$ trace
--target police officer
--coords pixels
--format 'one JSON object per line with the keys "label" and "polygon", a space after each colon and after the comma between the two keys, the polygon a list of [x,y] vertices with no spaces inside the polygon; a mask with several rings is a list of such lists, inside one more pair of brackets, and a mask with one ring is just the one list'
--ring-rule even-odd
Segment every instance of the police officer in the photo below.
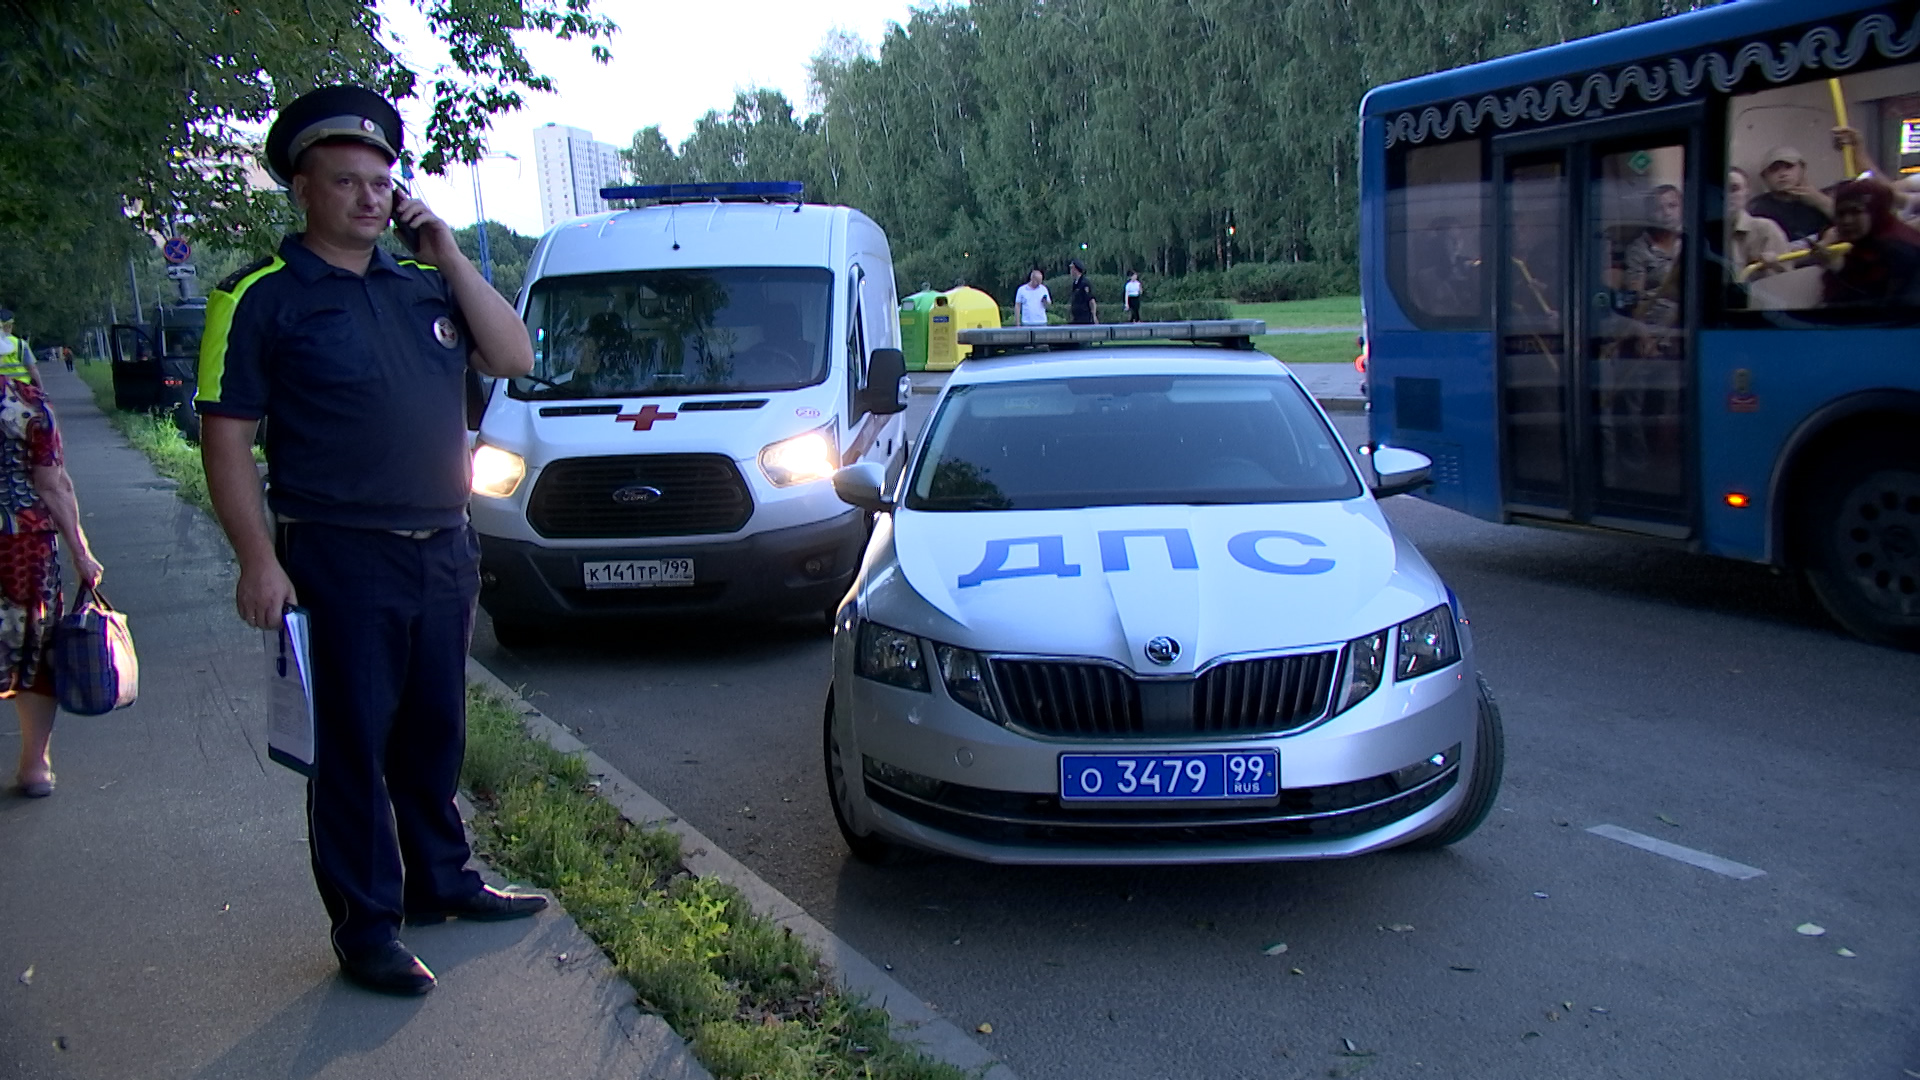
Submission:
{"label": "police officer", "polygon": [[1068,263],[1071,278],[1070,289],[1070,311],[1069,322],[1073,324],[1093,324],[1097,322],[1097,302],[1094,298],[1091,283],[1081,262],[1075,258]]}
{"label": "police officer", "polygon": [[[340,85],[310,92],[281,111],[265,142],[267,164],[306,215],[306,231],[285,237],[275,254],[232,275],[209,296],[196,402],[203,419],[202,452],[213,503],[241,566],[235,604],[249,626],[275,628],[291,604],[309,611],[316,733],[308,797],[308,836],[315,879],[332,924],[331,942],[346,977],[371,989],[398,994],[426,993],[435,977],[397,938],[399,925],[459,918],[491,920],[528,916],[546,907],[544,897],[494,891],[474,872],[454,798],[464,750],[464,670],[478,586],[478,545],[466,519],[469,481],[464,410],[465,372],[514,377],[531,371],[531,344],[520,318],[463,257],[447,224],[396,188],[389,171],[403,142],[401,121],[390,103],[366,89]],[[267,419],[270,531],[251,450],[260,420]],[[376,244],[391,219],[416,234],[409,242],[418,259],[397,259]]]}
{"label": "police officer", "polygon": [[40,381],[37,368],[27,341],[14,335],[14,314],[10,309],[0,308],[0,378],[9,378],[27,381],[38,385]]}

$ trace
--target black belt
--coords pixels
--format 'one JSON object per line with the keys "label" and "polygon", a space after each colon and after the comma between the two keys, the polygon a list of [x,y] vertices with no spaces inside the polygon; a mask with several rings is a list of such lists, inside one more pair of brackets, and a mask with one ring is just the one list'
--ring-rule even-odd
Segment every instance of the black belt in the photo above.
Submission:
{"label": "black belt", "polygon": [[[419,529],[370,529],[366,531],[378,531],[416,541],[422,541],[450,531],[458,527],[440,527]],[[276,522],[279,527],[310,523],[301,520],[276,515]]]}

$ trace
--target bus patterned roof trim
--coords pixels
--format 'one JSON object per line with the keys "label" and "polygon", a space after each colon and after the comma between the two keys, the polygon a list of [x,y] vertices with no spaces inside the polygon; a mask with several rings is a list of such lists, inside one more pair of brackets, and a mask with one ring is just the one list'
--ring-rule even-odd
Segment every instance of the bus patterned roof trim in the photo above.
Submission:
{"label": "bus patterned roof trim", "polygon": [[1673,103],[1695,96],[1708,84],[1721,93],[1731,92],[1755,68],[1774,86],[1797,80],[1808,69],[1837,75],[1858,65],[1873,51],[1888,60],[1902,59],[1920,50],[1920,14],[1916,14],[1903,33],[1893,16],[1877,12],[1860,18],[1844,30],[1825,24],[1812,26],[1796,41],[1751,40],[1730,51],[1705,50],[1688,59],[1675,57],[1648,65],[1636,63],[1587,75],[1578,83],[1564,79],[1402,112],[1387,119],[1384,145],[1439,141],[1478,131],[1485,124],[1504,130],[1519,125],[1578,119],[1590,111],[1613,113],[1633,90],[1644,108]]}

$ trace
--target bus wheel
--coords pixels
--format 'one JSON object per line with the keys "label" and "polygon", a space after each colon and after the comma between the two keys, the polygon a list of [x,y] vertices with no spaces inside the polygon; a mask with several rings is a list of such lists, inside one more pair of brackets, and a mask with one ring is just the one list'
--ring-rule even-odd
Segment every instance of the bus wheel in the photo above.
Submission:
{"label": "bus wheel", "polygon": [[1904,440],[1887,437],[1852,444],[1827,462],[1814,478],[1806,528],[1807,579],[1822,605],[1842,627],[1863,639],[1910,650],[1920,650],[1920,453]]}

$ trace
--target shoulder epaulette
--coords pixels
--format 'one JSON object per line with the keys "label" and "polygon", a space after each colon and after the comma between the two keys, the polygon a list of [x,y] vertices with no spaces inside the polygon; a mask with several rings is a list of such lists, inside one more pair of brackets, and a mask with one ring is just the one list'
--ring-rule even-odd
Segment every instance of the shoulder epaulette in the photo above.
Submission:
{"label": "shoulder epaulette", "polygon": [[245,278],[268,268],[277,260],[278,255],[268,255],[237,270],[219,283],[216,287],[217,291],[232,293]]}

